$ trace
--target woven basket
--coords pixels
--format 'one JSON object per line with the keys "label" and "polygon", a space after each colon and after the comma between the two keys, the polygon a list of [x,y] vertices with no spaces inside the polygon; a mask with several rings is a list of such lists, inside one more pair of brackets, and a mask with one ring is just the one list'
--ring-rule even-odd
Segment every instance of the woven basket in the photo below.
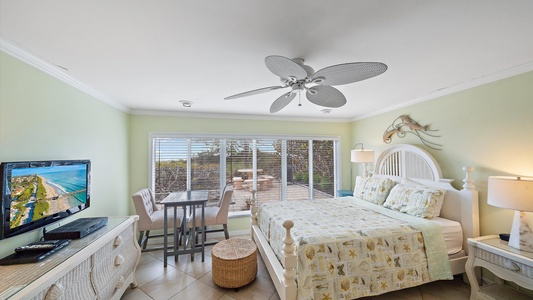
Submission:
{"label": "woven basket", "polygon": [[236,288],[241,287],[249,283],[255,279],[257,272],[257,247],[251,240],[239,238],[231,238],[222,241],[213,246],[212,251],[212,277],[215,284],[221,287],[228,288]]}

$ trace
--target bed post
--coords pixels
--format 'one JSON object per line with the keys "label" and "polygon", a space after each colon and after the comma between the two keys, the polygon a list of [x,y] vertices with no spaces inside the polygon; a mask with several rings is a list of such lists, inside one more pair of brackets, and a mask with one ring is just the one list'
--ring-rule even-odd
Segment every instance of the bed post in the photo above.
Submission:
{"label": "bed post", "polygon": [[462,168],[466,175],[462,182],[464,182],[463,189],[460,191],[462,199],[461,216],[461,223],[463,227],[463,248],[466,252],[468,248],[467,240],[468,238],[479,237],[480,233],[479,224],[479,213],[478,192],[475,186],[474,181],[471,177],[471,173],[476,169],[471,166],[466,166]]}
{"label": "bed post", "polygon": [[258,207],[257,206],[257,202],[256,195],[257,191],[256,190],[252,190],[252,195],[250,211],[251,209],[251,239],[254,240],[253,226],[256,225],[258,225],[257,214]]}
{"label": "bed post", "polygon": [[[463,180],[464,184],[462,190],[460,191],[462,195],[461,219],[462,219],[461,223],[463,227],[463,248],[468,256],[468,249],[469,249],[467,241],[468,238],[480,237],[479,218],[479,211],[478,192],[475,186],[474,181],[471,177],[471,173],[476,169],[471,166],[466,166],[461,169],[467,174]],[[476,268],[475,272],[478,279],[478,284],[481,284],[481,268]],[[463,282],[469,283],[467,276],[464,273],[463,278]]]}
{"label": "bed post", "polygon": [[294,226],[294,222],[290,220],[283,221],[283,226],[286,230],[285,236],[282,240],[284,244],[282,249],[284,270],[283,271],[283,282],[285,286],[285,295],[281,299],[296,299],[297,291],[297,286],[295,280],[295,270],[296,266],[297,258],[295,254],[294,240],[291,234],[290,229]]}
{"label": "bed post", "polygon": [[461,169],[466,172],[466,176],[463,180],[464,184],[463,186],[463,190],[475,190],[475,185],[473,179],[471,178],[471,174],[475,169],[474,167],[470,166],[465,166]]}

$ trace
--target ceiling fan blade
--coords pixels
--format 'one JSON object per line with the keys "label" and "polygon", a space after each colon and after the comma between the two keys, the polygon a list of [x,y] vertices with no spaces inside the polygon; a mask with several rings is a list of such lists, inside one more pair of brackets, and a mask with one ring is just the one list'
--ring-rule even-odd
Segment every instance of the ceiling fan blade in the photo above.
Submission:
{"label": "ceiling fan blade", "polygon": [[271,72],[280,77],[286,79],[293,77],[298,80],[304,79],[307,77],[307,73],[304,68],[297,63],[290,59],[282,56],[272,55],[274,56],[267,56],[265,59],[265,63],[267,67]]}
{"label": "ceiling fan blade", "polygon": [[230,96],[224,98],[224,100],[227,100],[239,98],[254,95],[264,93],[270,91],[279,89],[287,87],[288,86],[269,86],[271,87],[267,87],[253,90],[237,94]]}
{"label": "ceiling fan blade", "polygon": [[285,107],[295,98],[296,94],[297,93],[290,92],[286,93],[281,96],[273,102],[270,108],[270,113],[275,113],[279,111]]}
{"label": "ceiling fan blade", "polygon": [[335,108],[341,107],[347,103],[345,96],[337,89],[330,86],[322,85],[318,85],[312,87],[308,89],[306,95],[309,101],[317,105],[326,107]]}
{"label": "ceiling fan blade", "polygon": [[336,65],[324,68],[316,72],[312,77],[311,81],[321,85],[341,85],[355,82],[367,79],[384,73],[387,69],[387,65],[379,62],[357,62],[355,63],[348,63]]}

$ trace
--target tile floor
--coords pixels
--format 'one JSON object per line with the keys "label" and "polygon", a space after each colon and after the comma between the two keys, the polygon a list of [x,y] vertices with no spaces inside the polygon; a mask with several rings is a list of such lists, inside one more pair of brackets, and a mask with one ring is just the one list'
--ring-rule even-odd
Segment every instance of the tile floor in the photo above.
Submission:
{"label": "tile floor", "polygon": [[[279,299],[264,263],[258,254],[258,273],[256,278],[253,282],[237,291],[233,289],[226,289],[218,287],[213,283],[211,275],[211,247],[206,247],[205,262],[202,263],[200,254],[195,254],[195,259],[192,263],[189,255],[183,255],[179,257],[179,261],[175,262],[173,258],[168,259],[167,269],[163,267],[163,251],[143,252],[136,273],[138,287],[134,289],[128,289],[121,299],[126,300],[165,299],[179,300],[192,299],[213,300],[217,299],[224,300],[252,300],[272,300]],[[439,281],[408,289],[373,297],[361,298],[367,300],[393,300],[397,299],[418,300],[439,299],[454,300],[469,299],[470,290],[468,285],[463,282],[460,277],[452,281]]]}

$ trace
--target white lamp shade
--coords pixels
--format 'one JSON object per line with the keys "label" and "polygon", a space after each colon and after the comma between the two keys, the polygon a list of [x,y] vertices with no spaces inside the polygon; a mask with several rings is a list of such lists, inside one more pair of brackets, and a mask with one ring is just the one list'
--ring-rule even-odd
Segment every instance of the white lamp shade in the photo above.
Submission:
{"label": "white lamp shade", "polygon": [[372,150],[365,150],[361,149],[359,150],[351,150],[351,162],[362,163],[370,163],[374,161],[374,151]]}
{"label": "white lamp shade", "polygon": [[533,178],[521,177],[494,176],[490,176],[488,180],[488,194],[487,203],[494,206],[510,209],[521,211],[526,211],[533,212]]}

